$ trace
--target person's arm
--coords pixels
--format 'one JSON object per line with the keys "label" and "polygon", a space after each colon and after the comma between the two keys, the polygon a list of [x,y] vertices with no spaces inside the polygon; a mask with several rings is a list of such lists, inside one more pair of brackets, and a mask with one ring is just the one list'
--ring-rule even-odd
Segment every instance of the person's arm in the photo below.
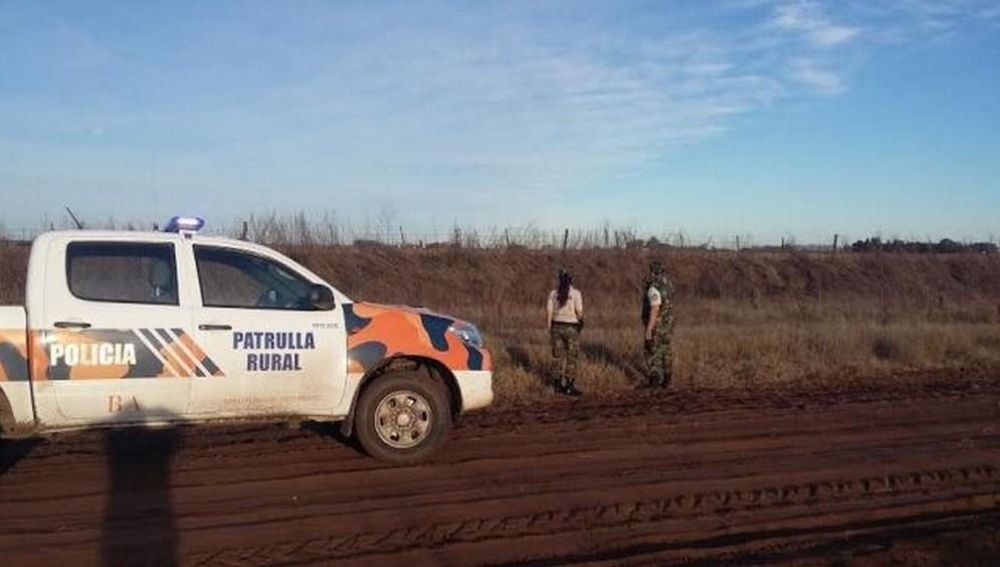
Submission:
{"label": "person's arm", "polygon": [[650,305],[650,311],[648,320],[646,324],[645,333],[645,340],[648,341],[652,340],[653,336],[653,332],[657,323],[658,317],[661,307],[662,302],[665,300],[656,288],[651,286],[647,291]]}
{"label": "person's arm", "polygon": [[577,291],[575,299],[574,306],[576,316],[578,323],[578,328],[582,330],[584,325],[583,308],[583,301],[581,292]]}
{"label": "person's arm", "polygon": [[651,305],[649,319],[646,326],[645,333],[645,340],[650,341],[653,337],[653,333],[658,317],[660,309],[660,304]]}
{"label": "person's arm", "polygon": [[546,325],[547,330],[551,330],[553,313],[553,296],[550,292],[546,305],[547,320]]}

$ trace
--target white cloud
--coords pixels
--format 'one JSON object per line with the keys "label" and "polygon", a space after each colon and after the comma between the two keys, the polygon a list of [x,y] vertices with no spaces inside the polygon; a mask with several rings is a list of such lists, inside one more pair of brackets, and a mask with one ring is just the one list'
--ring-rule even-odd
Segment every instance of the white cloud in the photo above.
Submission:
{"label": "white cloud", "polygon": [[1000,7],[995,0],[889,0],[881,2],[873,2],[866,0],[844,0],[836,5],[839,13],[846,14],[865,22],[865,37],[876,42],[895,44],[945,38],[959,30],[973,30],[984,27],[995,29],[1000,23]]}
{"label": "white cloud", "polygon": [[802,34],[812,44],[822,47],[832,47],[848,43],[856,38],[860,32],[859,28],[840,25],[834,23],[829,19],[821,5],[815,2],[807,1],[796,1],[775,6],[772,23],[781,29]]}
{"label": "white cloud", "polygon": [[1000,9],[995,0],[903,0],[903,10],[915,19],[915,26],[927,30],[948,33],[958,28],[969,25],[982,24],[994,26],[1000,22]]}
{"label": "white cloud", "polygon": [[815,91],[825,95],[834,95],[842,93],[846,88],[842,79],[834,72],[819,66],[816,62],[806,59],[796,59],[791,62],[790,75],[793,80]]}

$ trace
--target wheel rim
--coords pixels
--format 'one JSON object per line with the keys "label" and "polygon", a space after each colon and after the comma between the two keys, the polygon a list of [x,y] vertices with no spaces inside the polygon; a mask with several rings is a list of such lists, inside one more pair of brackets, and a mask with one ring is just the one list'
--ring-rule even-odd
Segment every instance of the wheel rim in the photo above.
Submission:
{"label": "wheel rim", "polygon": [[413,448],[423,442],[431,428],[434,420],[434,413],[428,400],[416,392],[406,390],[393,392],[384,397],[376,409],[375,416],[375,428],[380,440],[387,445],[399,449]]}

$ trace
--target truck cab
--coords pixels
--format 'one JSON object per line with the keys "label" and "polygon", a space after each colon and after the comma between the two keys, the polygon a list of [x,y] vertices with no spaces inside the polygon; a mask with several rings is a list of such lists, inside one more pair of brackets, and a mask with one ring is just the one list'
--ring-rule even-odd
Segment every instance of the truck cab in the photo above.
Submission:
{"label": "truck cab", "polygon": [[356,434],[363,448],[376,458],[405,464],[425,459],[441,444],[451,423],[465,412],[487,406],[492,400],[492,362],[477,328],[471,323],[423,309],[355,302],[302,265],[270,248],[239,240],[201,235],[195,219],[181,219],[164,232],[56,231],[42,234],[33,242],[28,268],[25,306],[0,306],[0,426],[5,436],[90,427],[276,417],[340,422],[344,434]]}

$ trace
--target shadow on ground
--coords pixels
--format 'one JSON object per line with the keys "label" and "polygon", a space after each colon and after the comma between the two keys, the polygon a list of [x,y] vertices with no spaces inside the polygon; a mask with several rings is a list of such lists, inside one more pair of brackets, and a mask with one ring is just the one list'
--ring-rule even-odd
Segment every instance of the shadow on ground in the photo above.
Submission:
{"label": "shadow on ground", "polygon": [[2,475],[12,468],[20,461],[28,456],[37,446],[41,445],[44,441],[40,439],[0,439],[0,475]]}
{"label": "shadow on ground", "polygon": [[171,460],[181,444],[182,432],[178,427],[154,428],[140,426],[121,429],[109,429],[105,435],[105,449],[108,456],[108,498],[103,524],[100,553],[101,565],[105,567],[132,565],[173,566],[178,564],[178,536],[171,492]]}
{"label": "shadow on ground", "polygon": [[590,342],[581,342],[581,351],[583,355],[592,360],[602,362],[610,366],[620,368],[630,380],[638,384],[645,381],[645,375],[641,363],[630,359],[629,357],[618,355],[608,347],[602,343]]}
{"label": "shadow on ground", "polygon": [[546,366],[545,364],[532,362],[531,357],[527,350],[522,345],[516,344],[507,346],[506,351],[515,366],[531,376],[535,376],[543,388],[553,388],[555,381],[553,375],[552,368]]}
{"label": "shadow on ground", "polygon": [[351,448],[361,455],[367,456],[360,444],[357,440],[355,436],[347,437],[342,434],[340,422],[331,422],[307,420],[300,423],[299,426],[302,430],[311,432],[324,438],[332,440],[343,445]]}

